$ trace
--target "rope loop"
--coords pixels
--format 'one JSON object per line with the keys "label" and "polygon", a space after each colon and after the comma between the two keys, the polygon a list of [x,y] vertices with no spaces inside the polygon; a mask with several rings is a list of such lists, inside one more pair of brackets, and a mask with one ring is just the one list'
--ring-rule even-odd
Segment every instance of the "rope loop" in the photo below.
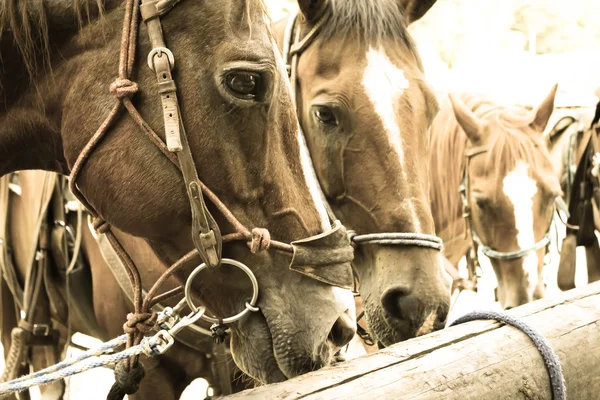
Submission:
{"label": "rope loop", "polygon": [[158,315],[155,311],[151,313],[129,313],[127,316],[127,322],[124,323],[123,328],[124,332],[128,334],[135,334],[139,332],[144,334],[152,330],[156,324]]}
{"label": "rope loop", "polygon": [[267,229],[261,228],[254,228],[252,231],[252,239],[249,245],[251,251],[254,255],[260,251],[269,250],[271,242],[271,237],[270,233]]}
{"label": "rope loop", "polygon": [[130,98],[140,89],[137,83],[127,79],[118,78],[110,85],[109,90],[116,98],[121,99],[126,97]]}

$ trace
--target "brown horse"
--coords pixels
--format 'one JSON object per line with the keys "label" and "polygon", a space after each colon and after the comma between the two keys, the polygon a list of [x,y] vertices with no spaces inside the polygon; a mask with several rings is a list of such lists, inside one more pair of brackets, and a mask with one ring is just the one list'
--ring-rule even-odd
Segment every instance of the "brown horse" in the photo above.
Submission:
{"label": "brown horse", "polygon": [[[182,119],[189,133],[189,146],[202,180],[244,225],[266,227],[276,239],[289,242],[331,229],[320,198],[310,189],[315,185],[301,162],[295,117],[283,66],[265,20],[264,4],[257,0],[225,0],[217,2],[183,2],[160,17],[168,45],[180,58],[173,73],[178,77]],[[2,2],[2,113],[0,117],[0,176],[16,170],[39,169],[68,174],[116,101],[107,90],[117,71],[124,11],[121,1],[90,2],[87,20],[73,17],[80,2],[59,1],[51,3],[11,1]],[[233,357],[242,370],[262,382],[279,381],[327,364],[337,348],[347,342],[356,329],[346,316],[352,309],[350,291],[337,288],[289,269],[291,258],[287,252],[270,251],[253,254],[240,241],[223,244],[223,256],[249,264],[260,285],[259,311],[232,325],[231,348]],[[97,215],[119,230],[145,239],[166,266],[171,264],[195,248],[190,233],[191,209],[180,172],[153,142],[138,134],[139,126],[124,114],[110,125],[110,132],[98,145],[77,177],[77,186]],[[207,273],[194,283],[200,298],[217,316],[233,315],[247,302],[250,284],[225,265],[219,272]],[[151,127],[159,127],[164,124],[154,72],[135,63],[132,69],[141,90],[132,103]],[[225,233],[235,232],[213,204],[207,204]],[[153,50],[147,35],[141,33],[137,46],[142,55]],[[198,262],[196,257],[177,275],[181,283]],[[97,4],[102,4],[103,12],[93,11]],[[120,87],[113,85],[115,94],[121,96]]]}
{"label": "brown horse", "polygon": [[[300,13],[293,30],[286,29],[286,20],[276,24],[280,48],[284,49],[286,33],[295,38],[291,56],[297,58],[295,90],[299,119],[322,191],[334,214],[359,235],[396,232],[434,235],[435,231],[429,203],[427,165],[421,161],[429,152],[428,128],[438,109],[436,99],[425,81],[420,58],[406,26],[422,17],[436,0],[387,0],[373,1],[351,0],[299,0]],[[377,343],[388,345],[444,326],[450,302],[449,280],[443,268],[439,251],[429,247],[399,246],[375,241],[369,244],[358,244],[354,264],[370,330]]]}
{"label": "brown horse", "polygon": [[432,127],[432,149],[430,153],[431,195],[436,228],[445,239],[445,255],[454,266],[468,252],[471,260],[476,259],[477,247],[490,257],[498,283],[497,296],[503,308],[512,308],[543,296],[544,288],[541,274],[556,197],[561,195],[560,186],[542,137],[542,133],[553,110],[556,86],[533,114],[524,108],[506,107],[479,96],[470,95],[450,96],[450,102],[445,101]]}

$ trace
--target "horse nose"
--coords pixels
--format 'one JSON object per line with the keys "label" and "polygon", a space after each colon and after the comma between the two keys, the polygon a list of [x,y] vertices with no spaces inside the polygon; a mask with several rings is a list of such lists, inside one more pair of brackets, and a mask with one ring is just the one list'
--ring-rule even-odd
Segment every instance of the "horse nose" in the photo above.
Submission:
{"label": "horse nose", "polygon": [[349,311],[351,310],[346,310],[336,321],[332,327],[329,335],[329,339],[334,346],[338,348],[341,348],[350,342],[354,336],[356,332],[356,322],[353,317],[353,313]]}
{"label": "horse nose", "polygon": [[406,311],[403,306],[404,300],[410,295],[412,291],[410,287],[403,285],[396,285],[386,289],[381,296],[381,302],[384,309],[387,312],[388,316],[396,320],[405,320],[407,316]]}

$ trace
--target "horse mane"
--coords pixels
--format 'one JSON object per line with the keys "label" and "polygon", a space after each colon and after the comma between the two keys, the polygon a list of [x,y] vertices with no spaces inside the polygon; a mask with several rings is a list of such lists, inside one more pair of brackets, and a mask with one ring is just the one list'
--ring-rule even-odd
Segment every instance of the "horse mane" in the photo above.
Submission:
{"label": "horse mane", "polygon": [[368,44],[373,43],[379,44],[387,40],[398,41],[408,46],[411,51],[416,54],[416,47],[408,33],[406,20],[402,9],[397,0],[380,0],[376,1],[354,0],[330,0],[332,12],[330,17],[319,34],[324,40],[328,40],[337,35],[344,37],[355,35],[364,43]]}
{"label": "horse mane", "polygon": [[101,16],[107,0],[1,0],[0,5],[0,38],[2,42],[2,57],[8,51],[15,51],[21,57],[22,61],[30,76],[34,74],[39,66],[50,66],[51,50],[51,42],[53,38],[53,31],[66,31],[70,29],[76,30],[82,27],[85,22],[90,22],[94,16]]}
{"label": "horse mane", "polygon": [[[541,134],[529,126],[533,118],[531,111],[525,107],[517,106],[505,106],[481,95],[461,94],[460,98],[469,109],[473,111],[478,118],[488,122],[492,133],[488,139],[488,150],[486,154],[486,172],[493,172],[497,180],[491,196],[495,197],[503,193],[502,179],[515,168],[519,160],[527,162],[533,171],[541,170],[543,161],[551,159]],[[464,226],[462,220],[462,202],[459,192],[459,187],[462,182],[465,162],[464,152],[469,145],[468,138],[456,120],[452,107],[446,99],[443,106],[432,127],[431,133],[430,166],[430,193],[435,221],[453,221],[455,217],[461,220],[461,224],[452,224],[456,230],[449,233],[453,236],[462,232]],[[437,229],[447,228],[442,226],[436,226]]]}

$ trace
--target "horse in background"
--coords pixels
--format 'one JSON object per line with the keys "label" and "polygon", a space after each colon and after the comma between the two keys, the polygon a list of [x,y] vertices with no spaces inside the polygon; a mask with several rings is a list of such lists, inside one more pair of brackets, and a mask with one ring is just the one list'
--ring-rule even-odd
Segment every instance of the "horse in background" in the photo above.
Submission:
{"label": "horse in background", "polygon": [[450,95],[448,100],[442,101],[441,110],[433,124],[429,163],[431,178],[431,203],[437,231],[445,240],[444,254],[455,267],[461,258],[466,255],[471,275],[476,273],[478,247],[490,258],[498,283],[497,298],[503,308],[509,309],[543,297],[545,288],[542,277],[543,262],[555,208],[555,198],[561,195],[560,186],[542,135],[554,108],[556,85],[533,113],[523,107],[507,107],[478,95]]}
{"label": "horse in background", "polygon": [[[595,131],[600,113],[600,101],[594,108],[577,113],[572,110],[561,110],[563,115],[554,123],[546,136],[549,149],[564,193],[563,197],[569,208],[569,216],[566,221],[566,236],[563,241],[557,279],[558,286],[562,290],[575,289],[576,256],[576,248],[582,245],[585,249],[588,282],[593,282],[600,279],[600,245],[595,232],[600,229],[600,223],[595,223],[599,200],[593,200],[594,186],[592,171],[594,160],[594,154],[600,150],[594,150],[593,135],[598,135]],[[600,99],[600,89],[595,95]]]}
{"label": "horse in background", "polygon": [[[407,29],[408,25],[421,18],[435,4],[436,0],[298,0],[300,12],[294,26],[283,20],[275,25],[280,49],[286,50],[285,41],[290,38],[289,57],[298,116],[313,166],[324,195],[334,214],[358,235],[393,233],[435,236],[434,223],[429,203],[429,178],[427,165],[421,160],[429,154],[429,127],[438,109],[436,98],[426,81],[420,57]],[[438,241],[434,249],[422,240],[419,244],[377,239],[356,244],[354,265],[367,323],[372,338],[382,347],[445,327],[450,302],[450,279],[443,268]]]}

